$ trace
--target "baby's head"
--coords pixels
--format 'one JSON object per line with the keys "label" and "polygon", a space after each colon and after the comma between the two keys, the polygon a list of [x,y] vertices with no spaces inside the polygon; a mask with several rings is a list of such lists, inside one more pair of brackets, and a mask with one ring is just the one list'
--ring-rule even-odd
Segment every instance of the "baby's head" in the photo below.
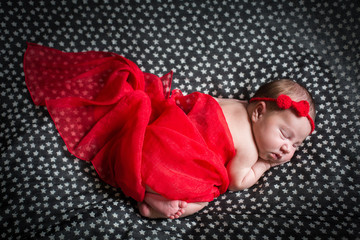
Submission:
{"label": "baby's head", "polygon": [[286,79],[282,79],[262,85],[250,101],[248,108],[249,115],[252,123],[252,129],[254,137],[259,153],[259,157],[265,160],[276,162],[286,162],[290,160],[297,148],[314,129],[315,109],[314,101],[310,93],[303,87],[294,81]]}
{"label": "baby's head", "polygon": [[[312,119],[315,120],[316,111],[315,110],[315,103],[311,95],[306,88],[295,82],[291,80],[287,79],[280,79],[282,80],[277,80],[263,85],[258,89],[252,99],[260,97],[265,98],[263,97],[276,99],[279,95],[286,95],[290,97],[294,101],[298,102],[304,100],[309,103],[309,114]],[[266,102],[272,110],[281,110],[275,102]]]}

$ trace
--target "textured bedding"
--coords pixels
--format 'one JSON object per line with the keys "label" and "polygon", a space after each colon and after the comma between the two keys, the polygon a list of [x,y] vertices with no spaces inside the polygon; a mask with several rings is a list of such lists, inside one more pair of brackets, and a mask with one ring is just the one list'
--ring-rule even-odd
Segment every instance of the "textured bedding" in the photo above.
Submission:
{"label": "textured bedding", "polygon": [[[0,2],[1,27],[0,32],[1,53],[0,68],[0,152],[0,238],[5,239],[359,239],[360,220],[359,165],[360,139],[359,97],[360,77],[360,2],[355,1],[109,1],[4,1]],[[291,162],[271,169],[249,190],[223,193],[200,212],[192,216],[176,220],[152,220],[141,217],[136,207],[136,202],[100,179],[91,163],[79,160],[68,152],[46,109],[34,105],[25,84],[23,69],[23,57],[28,41],[70,52],[77,52],[94,50],[115,52],[135,62],[144,71],[160,76],[174,70],[172,88],[178,88],[185,93],[200,91],[215,97],[249,99],[262,83],[279,78],[291,78],[307,87],[313,95],[317,104],[316,131],[304,143]]]}

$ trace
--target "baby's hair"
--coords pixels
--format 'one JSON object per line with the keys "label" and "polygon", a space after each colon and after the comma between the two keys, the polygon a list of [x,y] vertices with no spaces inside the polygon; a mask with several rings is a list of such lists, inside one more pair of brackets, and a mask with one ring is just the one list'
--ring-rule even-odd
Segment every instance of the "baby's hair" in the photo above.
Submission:
{"label": "baby's hair", "polygon": [[[315,106],[315,102],[312,96],[308,90],[304,87],[292,80],[288,79],[280,79],[267,83],[263,85],[258,89],[253,97],[259,97],[276,98],[282,94],[288,95],[293,101],[299,101],[304,100],[308,101],[310,107],[309,114],[313,120],[315,120],[316,112]],[[267,105],[271,106],[270,110],[271,109],[278,109],[273,102],[266,102]]]}

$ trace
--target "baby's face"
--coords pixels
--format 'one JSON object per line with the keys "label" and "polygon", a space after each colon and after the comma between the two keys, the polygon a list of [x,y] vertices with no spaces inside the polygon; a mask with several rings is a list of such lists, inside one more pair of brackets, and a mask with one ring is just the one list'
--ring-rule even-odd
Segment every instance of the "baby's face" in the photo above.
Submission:
{"label": "baby's face", "polygon": [[253,123],[253,132],[259,153],[259,157],[266,160],[278,163],[283,163],[289,161],[293,156],[295,152],[309,134],[311,130],[310,123],[306,117],[297,117],[292,110],[288,109],[287,110],[277,111],[266,111],[263,115],[257,122]]}

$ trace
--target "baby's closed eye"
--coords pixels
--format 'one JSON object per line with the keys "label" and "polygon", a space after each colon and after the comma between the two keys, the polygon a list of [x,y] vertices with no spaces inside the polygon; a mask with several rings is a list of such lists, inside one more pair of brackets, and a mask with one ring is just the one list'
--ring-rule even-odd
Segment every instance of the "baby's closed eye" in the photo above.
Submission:
{"label": "baby's closed eye", "polygon": [[286,134],[288,133],[284,130],[280,130],[280,133],[282,134],[280,134],[283,140],[284,139],[289,139],[290,138],[289,134]]}

